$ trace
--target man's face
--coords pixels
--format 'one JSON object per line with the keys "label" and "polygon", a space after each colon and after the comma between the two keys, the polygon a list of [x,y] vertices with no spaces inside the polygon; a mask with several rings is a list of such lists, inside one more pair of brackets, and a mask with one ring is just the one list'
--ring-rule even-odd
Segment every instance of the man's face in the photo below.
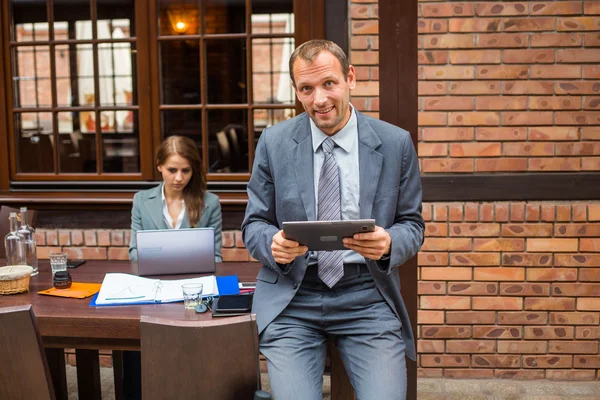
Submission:
{"label": "man's face", "polygon": [[345,126],[350,117],[349,103],[350,91],[356,87],[354,67],[350,66],[348,76],[344,77],[340,63],[334,55],[327,51],[323,51],[311,62],[299,58],[294,62],[293,71],[295,82],[295,91],[298,98],[305,110],[318,128],[331,137]]}

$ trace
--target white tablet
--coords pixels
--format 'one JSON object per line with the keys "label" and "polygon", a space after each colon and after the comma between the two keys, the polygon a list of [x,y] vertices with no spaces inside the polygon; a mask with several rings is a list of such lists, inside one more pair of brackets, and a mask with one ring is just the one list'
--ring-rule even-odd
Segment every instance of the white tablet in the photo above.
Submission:
{"label": "white tablet", "polygon": [[343,220],[321,221],[305,221],[283,222],[283,230],[285,238],[296,241],[303,245],[307,246],[310,251],[349,250],[343,245],[342,238],[351,237],[356,233],[371,232],[375,229],[375,219],[363,219],[361,220]]}

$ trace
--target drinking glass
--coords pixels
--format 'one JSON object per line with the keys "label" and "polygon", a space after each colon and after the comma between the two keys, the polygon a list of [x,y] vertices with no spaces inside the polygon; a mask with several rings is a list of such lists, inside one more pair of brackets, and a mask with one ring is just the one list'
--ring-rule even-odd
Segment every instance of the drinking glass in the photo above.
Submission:
{"label": "drinking glass", "polygon": [[182,285],[182,289],[184,301],[184,307],[187,309],[193,309],[201,302],[203,289],[203,284],[199,283],[188,283]]}
{"label": "drinking glass", "polygon": [[62,252],[58,253],[54,252],[49,254],[49,258],[53,277],[56,272],[61,271],[67,271],[67,254]]}

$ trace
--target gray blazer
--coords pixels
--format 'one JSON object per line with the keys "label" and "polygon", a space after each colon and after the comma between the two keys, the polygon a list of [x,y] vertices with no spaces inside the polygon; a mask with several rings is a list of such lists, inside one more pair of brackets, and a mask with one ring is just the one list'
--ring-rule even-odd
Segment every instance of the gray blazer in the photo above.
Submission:
{"label": "gray blazer", "polygon": [[[283,265],[276,263],[271,253],[272,237],[281,229],[284,221],[316,220],[315,207],[312,140],[308,116],[304,113],[296,117],[264,130],[258,143],[251,180],[248,185],[249,201],[242,227],[244,243],[251,255],[263,264],[258,276],[253,306],[260,332],[274,320],[288,305],[298,289],[307,268],[307,257],[297,257],[291,264]],[[389,261],[377,261],[367,260],[367,264],[377,286],[385,299],[402,323],[402,335],[406,345],[406,353],[412,360],[416,358],[415,344],[407,311],[401,296],[399,275],[396,269],[417,253],[424,239],[424,224],[421,212],[422,193],[417,155],[408,132],[385,122],[371,118],[357,112],[359,150],[360,208],[360,218],[374,218],[377,225],[386,229],[392,238],[391,255]]]}
{"label": "gray blazer", "polygon": [[[162,202],[161,185],[147,190],[141,191],[135,194],[133,200],[131,223],[131,235],[129,251],[129,258],[133,261],[137,261],[137,253],[136,232],[139,230],[148,230],[169,229],[163,217]],[[196,226],[199,228],[208,227],[213,227],[215,236],[215,262],[222,262],[221,250],[222,242],[222,223],[221,208],[218,196],[209,192],[205,192],[204,198],[205,208]],[[189,220],[185,217],[182,222],[181,228],[190,228]]]}

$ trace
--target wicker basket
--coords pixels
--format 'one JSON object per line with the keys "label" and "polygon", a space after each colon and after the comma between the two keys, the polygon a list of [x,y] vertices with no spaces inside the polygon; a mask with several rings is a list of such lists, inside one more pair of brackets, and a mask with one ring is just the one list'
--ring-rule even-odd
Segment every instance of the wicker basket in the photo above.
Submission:
{"label": "wicker basket", "polygon": [[0,294],[4,295],[20,293],[28,291],[31,273],[33,272],[33,268],[26,265],[19,265],[17,266],[8,266],[0,268]]}

